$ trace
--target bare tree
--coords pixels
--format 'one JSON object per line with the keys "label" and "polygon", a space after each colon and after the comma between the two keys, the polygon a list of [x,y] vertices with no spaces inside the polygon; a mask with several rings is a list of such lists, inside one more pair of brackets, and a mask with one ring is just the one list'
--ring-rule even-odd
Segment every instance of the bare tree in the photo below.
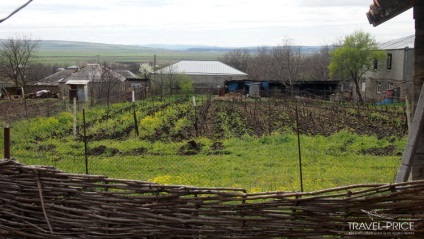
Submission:
{"label": "bare tree", "polygon": [[49,65],[45,65],[39,62],[36,63],[34,63],[28,66],[27,65],[26,73],[25,77],[26,76],[27,81],[26,83],[30,84],[35,83],[43,79],[44,78],[49,76],[55,73],[52,66]]}
{"label": "bare tree", "polygon": [[169,95],[174,95],[178,90],[178,75],[175,70],[174,67],[170,66],[169,68],[168,66],[168,72],[166,72],[167,76],[166,86],[167,85],[169,89]]}
{"label": "bare tree", "polygon": [[35,57],[35,53],[37,50],[40,42],[36,40],[32,40],[30,36],[20,35],[16,34],[15,36],[1,42],[0,57],[0,70],[9,77],[15,81],[15,86],[17,87],[20,85],[24,87],[26,84],[26,74],[27,68],[31,62]]}
{"label": "bare tree", "polygon": [[172,95],[178,91],[178,75],[175,68],[171,65],[159,71],[156,71],[154,76],[152,80],[153,87],[156,94],[160,94],[161,98],[167,95]]}
{"label": "bare tree", "polygon": [[249,61],[247,74],[248,73],[249,74],[249,78],[253,80],[260,81],[264,81],[277,80],[272,77],[274,77],[272,73],[271,62],[272,62],[271,55],[272,48],[263,46],[264,47],[259,47],[256,51],[257,53],[251,57],[251,60]]}
{"label": "bare tree", "polygon": [[101,78],[99,84],[99,98],[103,98],[106,99],[106,104],[108,108],[108,110],[111,102],[111,97],[113,93],[114,89],[116,85],[114,84],[117,79],[113,76],[113,72],[109,69],[107,68],[103,68],[101,72]]}
{"label": "bare tree", "polygon": [[325,45],[320,48],[319,52],[314,53],[305,57],[305,63],[303,69],[302,67],[302,72],[304,72],[304,76],[302,77],[312,80],[321,81],[330,80],[328,66],[330,63],[330,54],[334,47],[327,45]]}
{"label": "bare tree", "polygon": [[[97,102],[104,100],[108,108],[112,102],[119,99],[122,94],[125,90],[122,81],[124,80],[122,76],[113,71],[108,67],[103,66],[98,64],[88,64],[85,69],[86,71],[85,75],[90,82],[90,101],[92,106]],[[103,63],[106,65],[108,63]]]}
{"label": "bare tree", "polygon": [[223,62],[241,71],[245,72],[249,71],[248,70],[249,63],[251,59],[251,55],[249,49],[245,48],[237,48],[239,49],[234,49],[225,54],[224,55],[222,59]]}
{"label": "bare tree", "polygon": [[273,48],[272,55],[273,62],[272,63],[274,74],[276,74],[276,78],[280,82],[287,87],[292,88],[295,82],[299,80],[301,66],[303,62],[303,58],[301,53],[300,46],[294,45],[292,39],[284,39],[283,44]]}

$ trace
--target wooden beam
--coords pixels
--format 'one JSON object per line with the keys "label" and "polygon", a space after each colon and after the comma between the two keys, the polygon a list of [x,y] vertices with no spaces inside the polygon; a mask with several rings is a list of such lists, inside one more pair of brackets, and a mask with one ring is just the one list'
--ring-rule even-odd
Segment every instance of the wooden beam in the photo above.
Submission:
{"label": "wooden beam", "polygon": [[375,27],[391,19],[413,7],[413,0],[374,0],[374,4],[371,5],[369,11],[367,15],[370,25],[371,24]]}
{"label": "wooden beam", "polygon": [[423,132],[424,124],[424,77],[424,1],[415,1],[413,6],[414,8],[415,30],[416,28],[414,51],[415,49],[415,57],[414,90],[414,100],[418,101],[416,105],[415,112],[406,148],[403,154],[401,167],[396,178],[396,182],[403,182],[408,181],[412,169],[412,180],[417,180],[424,179],[424,158],[422,154],[424,153],[424,130]]}
{"label": "wooden beam", "polygon": [[404,182],[408,181],[417,151],[420,141],[421,135],[423,134],[424,122],[424,86],[421,91],[421,95],[419,99],[412,123],[412,128],[411,128],[407,145],[402,157],[402,162],[396,178],[396,182]]}

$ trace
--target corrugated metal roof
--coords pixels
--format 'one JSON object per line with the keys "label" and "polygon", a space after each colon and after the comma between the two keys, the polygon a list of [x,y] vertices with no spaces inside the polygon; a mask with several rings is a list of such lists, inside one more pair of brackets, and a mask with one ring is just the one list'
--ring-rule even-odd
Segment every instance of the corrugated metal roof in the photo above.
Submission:
{"label": "corrugated metal roof", "polygon": [[105,71],[108,71],[113,77],[113,78],[117,79],[121,81],[125,81],[126,79],[125,77],[100,65],[101,64],[87,64],[86,66],[80,69],[65,79],[68,81],[75,80],[73,81],[84,80],[88,80],[94,82],[101,82],[105,80],[103,79]]}
{"label": "corrugated metal roof", "polygon": [[380,44],[379,43],[379,48],[383,50],[391,50],[409,48],[414,48],[415,35],[411,35],[406,37],[390,41]]}
{"label": "corrugated metal roof", "polygon": [[176,74],[199,75],[247,75],[247,74],[234,68],[223,63],[219,61],[193,61],[183,60],[170,66],[164,68],[158,71],[159,73],[167,74],[171,72]]}
{"label": "corrugated metal roof", "polygon": [[105,74],[106,72],[115,79],[122,81],[122,82],[129,78],[134,80],[134,78],[138,79],[139,77],[133,73],[127,70],[121,71],[113,71],[99,64],[88,64],[82,68],[72,68],[72,70],[63,70],[58,72],[43,79],[36,83],[36,85],[58,85],[58,83],[74,82],[73,84],[86,84],[85,80],[86,81],[99,82],[104,81]]}
{"label": "corrugated metal roof", "polygon": [[140,77],[132,72],[128,70],[116,70],[115,72],[123,76],[128,79],[130,78],[133,79],[140,79]]}
{"label": "corrugated metal roof", "polygon": [[36,83],[36,85],[58,85],[59,81],[60,81],[67,77],[76,71],[77,70],[61,70],[43,79]]}

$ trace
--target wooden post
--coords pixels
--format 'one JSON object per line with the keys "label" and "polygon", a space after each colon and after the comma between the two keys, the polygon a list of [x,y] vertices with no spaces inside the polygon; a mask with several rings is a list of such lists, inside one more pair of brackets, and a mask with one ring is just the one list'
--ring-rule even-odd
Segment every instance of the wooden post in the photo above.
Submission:
{"label": "wooden post", "polygon": [[[414,1],[414,11],[415,25],[416,33],[414,51],[415,49],[415,69],[414,82],[415,94],[416,96],[421,95],[424,99],[424,89],[422,88],[424,80],[424,1]],[[419,121],[414,123],[421,124],[418,127],[421,131],[415,136],[418,137],[415,141],[418,145],[415,152],[412,165],[412,174],[411,176],[412,180],[420,180],[424,179],[424,135],[424,116],[423,118],[424,112],[423,113],[424,103],[417,102],[416,106],[415,114],[418,116],[413,119],[421,117]],[[415,98],[414,100],[416,103],[420,98]],[[414,131],[414,127],[413,129],[410,131]]]}
{"label": "wooden post", "polygon": [[[396,182],[401,183],[399,182],[404,182],[408,181],[414,162],[415,161],[419,160],[416,155],[420,147],[423,147],[419,145],[420,139],[423,133],[424,124],[424,87],[421,92],[421,96],[418,102],[416,111],[414,115],[407,145],[402,157],[402,162],[400,170],[399,170],[396,178]],[[418,175],[412,175],[414,181],[415,180]]]}
{"label": "wooden post", "polygon": [[414,86],[414,97],[415,97],[414,101],[417,102],[419,98],[421,90],[424,80],[424,1],[414,1],[414,7],[415,29],[416,29],[415,36],[415,44],[414,48],[415,56],[415,65]]}
{"label": "wooden post", "polygon": [[300,135],[299,118],[298,108],[297,101],[296,102],[296,107],[295,105],[296,115],[296,127],[297,131],[298,145],[298,150],[299,164],[299,168],[300,184],[301,192],[303,192],[304,191],[303,186],[303,179],[302,164],[301,147]]}
{"label": "wooden post", "polygon": [[10,149],[11,147],[10,130],[10,128],[9,127],[5,127],[4,130],[4,158],[6,159],[10,159],[11,157]]}
{"label": "wooden post", "polygon": [[85,160],[86,174],[88,174],[88,143],[87,139],[86,124],[85,109],[83,109],[83,122],[84,140]]}
{"label": "wooden post", "polygon": [[414,11],[415,27],[416,31],[415,36],[415,44],[414,48],[415,56],[414,92],[414,102],[417,102],[415,111],[409,136],[408,142],[402,158],[402,164],[396,178],[396,182],[403,182],[408,181],[410,175],[412,180],[420,180],[424,179],[424,122],[424,90],[423,86],[424,78],[424,1],[414,1]]}
{"label": "wooden post", "polygon": [[134,125],[137,138],[139,135],[138,119],[137,118],[136,111],[134,103],[133,104],[133,111]]}
{"label": "wooden post", "polygon": [[410,134],[412,126],[411,117],[411,110],[409,102],[408,96],[405,97],[406,105],[406,115],[407,121],[408,131],[408,135]]}
{"label": "wooden post", "polygon": [[77,107],[76,97],[74,97],[73,100],[73,134],[75,138],[77,134]]}

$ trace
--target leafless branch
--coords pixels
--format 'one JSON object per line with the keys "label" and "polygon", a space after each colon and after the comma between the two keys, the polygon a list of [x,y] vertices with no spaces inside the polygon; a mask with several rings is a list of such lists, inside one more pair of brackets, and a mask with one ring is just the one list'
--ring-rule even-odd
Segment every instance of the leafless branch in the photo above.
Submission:
{"label": "leafless branch", "polygon": [[1,23],[8,19],[18,12],[22,9],[26,7],[29,3],[33,1],[34,0],[29,0],[28,2],[18,8],[14,11],[8,16],[6,18],[0,19],[0,23]]}

